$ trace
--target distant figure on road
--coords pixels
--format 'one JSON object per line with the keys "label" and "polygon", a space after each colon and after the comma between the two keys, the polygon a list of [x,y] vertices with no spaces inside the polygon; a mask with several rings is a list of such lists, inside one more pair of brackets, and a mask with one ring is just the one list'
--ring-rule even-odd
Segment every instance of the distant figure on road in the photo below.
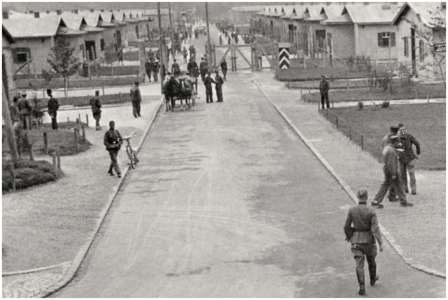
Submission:
{"label": "distant figure on road", "polygon": [[226,76],[228,68],[227,67],[227,63],[225,59],[225,56],[222,60],[220,65],[222,73],[223,73],[224,80],[226,80]]}
{"label": "distant figure on road", "polygon": [[92,110],[93,118],[95,119],[96,125],[96,130],[101,130],[100,122],[101,116],[101,109],[102,105],[100,99],[100,93],[97,89],[95,92],[95,96],[90,99],[90,105]]}
{"label": "distant figure on road", "polygon": [[57,118],[57,112],[59,108],[59,105],[58,100],[53,97],[51,89],[47,89],[47,94],[50,98],[47,105],[48,107],[48,113],[51,119],[52,128],[53,130],[57,130],[58,129]]}
{"label": "distant figure on road", "polygon": [[197,90],[198,78],[200,74],[198,65],[197,64],[194,59],[190,59],[190,61],[187,65],[187,70],[189,75],[192,79],[193,85],[195,86],[195,90],[197,94]]}
{"label": "distant figure on road", "polygon": [[118,153],[122,144],[122,139],[121,135],[118,130],[115,129],[115,122],[110,120],[109,125],[109,130],[105,133],[104,138],[104,144],[106,147],[106,149],[109,153],[111,161],[108,172],[109,176],[114,176],[113,170],[114,169],[119,179],[121,176],[121,172],[118,163],[117,156],[118,158]]}
{"label": "distant figure on road", "polygon": [[215,87],[217,98],[217,102],[223,102],[222,86],[224,83],[224,82],[223,78],[219,75],[219,71],[216,71],[215,76],[215,80],[214,78],[215,83]]}
{"label": "distant figure on road", "polygon": [[151,69],[154,79],[155,82],[158,82],[158,76],[160,69],[159,61],[156,59],[154,59],[150,62],[152,63],[151,68]]}
{"label": "distant figure on road", "polygon": [[[404,190],[407,194],[409,192],[408,187],[407,173],[409,173],[411,192],[414,196],[416,194],[416,190],[415,167],[413,162],[420,154],[420,144],[416,138],[412,135],[407,132],[407,130],[403,124],[399,124],[401,125],[398,131],[398,135],[404,151],[399,153],[400,173],[402,178],[402,182],[404,186]],[[417,155],[415,154],[413,149],[413,145],[415,146]]]}
{"label": "distant figure on road", "polygon": [[362,296],[366,295],[364,269],[364,259],[366,256],[368,266],[370,281],[370,285],[374,286],[379,277],[377,274],[377,267],[375,259],[377,254],[376,240],[378,244],[380,252],[383,252],[382,243],[382,238],[378,223],[377,217],[375,211],[367,206],[368,194],[366,190],[361,190],[357,192],[358,201],[358,205],[350,208],[348,212],[344,227],[344,231],[346,236],[346,240],[351,243],[351,252],[353,253],[356,264],[356,273],[359,286],[359,290],[358,294]]}
{"label": "distant figure on road", "polygon": [[151,74],[152,68],[152,64],[148,59],[145,61],[144,68],[145,66],[145,71],[147,75],[149,83],[150,81],[151,83]]}
{"label": "distant figure on road", "polygon": [[382,202],[387,192],[392,188],[398,197],[400,201],[401,206],[407,207],[408,206],[413,206],[411,203],[407,202],[406,197],[403,190],[403,185],[400,177],[398,156],[396,148],[400,147],[399,142],[399,136],[391,136],[389,141],[387,143],[382,152],[384,164],[383,170],[384,172],[384,181],[371,204],[372,206],[376,206],[379,208],[383,208]]}
{"label": "distant figure on road", "polygon": [[213,96],[212,87],[212,83],[216,83],[215,82],[211,76],[210,72],[207,72],[207,76],[205,77],[204,82],[206,94],[206,103],[213,103]]}
{"label": "distant figure on road", "polygon": [[228,45],[232,44],[231,43],[231,37],[229,35],[228,40]]}
{"label": "distant figure on road", "polygon": [[18,102],[18,107],[20,118],[22,122],[23,128],[26,130],[31,129],[31,114],[32,108],[27,98],[25,97],[27,97],[26,93],[22,93],[21,97]]}
{"label": "distant figure on road", "polygon": [[139,87],[139,83],[140,82],[136,81],[130,91],[130,96],[133,108],[133,116],[136,117],[134,118],[141,117],[140,110],[141,112],[141,104],[142,100],[141,93]]}
{"label": "distant figure on road", "polygon": [[188,61],[188,51],[184,45],[182,52],[183,54],[184,63],[187,63]]}
{"label": "distant figure on road", "polygon": [[325,103],[328,110],[330,108],[329,99],[329,92],[330,86],[328,81],[325,76],[326,75],[322,75],[319,87],[320,92],[321,96],[321,103],[322,109],[325,109]]}
{"label": "distant figure on road", "polygon": [[[391,136],[397,136],[399,127],[397,126],[391,126],[390,128],[390,132],[383,137],[381,145],[381,151],[383,150],[387,143],[393,144],[392,143],[392,141],[390,139]],[[396,192],[393,187],[390,187],[389,189],[388,198],[390,202],[398,201],[397,200]]]}
{"label": "distant figure on road", "polygon": [[171,70],[171,73],[176,77],[180,75],[180,67],[175,58],[173,61],[173,62]]}
{"label": "distant figure on road", "polygon": [[223,40],[221,34],[219,34],[219,45],[222,46],[223,44]]}
{"label": "distant figure on road", "polygon": [[201,77],[202,81],[204,82],[206,74],[207,74],[208,70],[208,64],[205,58],[203,56],[201,59],[201,62],[199,66]]}
{"label": "distant figure on road", "polygon": [[20,122],[20,116],[18,106],[18,102],[19,98],[18,96],[14,96],[13,98],[13,102],[10,107],[10,111],[11,119],[12,123],[19,122]]}

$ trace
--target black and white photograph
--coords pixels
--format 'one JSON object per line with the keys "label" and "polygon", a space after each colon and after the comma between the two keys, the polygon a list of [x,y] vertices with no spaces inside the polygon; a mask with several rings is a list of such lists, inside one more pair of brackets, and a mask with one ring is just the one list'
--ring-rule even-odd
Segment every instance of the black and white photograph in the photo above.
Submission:
{"label": "black and white photograph", "polygon": [[397,2],[218,2],[127,2],[123,1],[43,2],[2,2],[2,297],[12,298],[446,298],[446,1]]}

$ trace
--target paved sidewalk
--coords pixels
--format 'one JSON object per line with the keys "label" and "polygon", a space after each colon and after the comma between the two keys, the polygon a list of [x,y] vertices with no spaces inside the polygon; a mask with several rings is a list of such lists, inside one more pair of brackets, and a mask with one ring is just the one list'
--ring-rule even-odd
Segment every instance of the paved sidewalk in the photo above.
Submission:
{"label": "paved sidewalk", "polygon": [[[298,100],[297,91],[285,89],[283,83],[274,80],[272,73],[259,73],[254,76],[265,92],[278,107],[282,110],[307,139],[328,162],[339,176],[350,186],[353,191],[363,188],[368,189],[370,200],[375,195],[383,179],[382,166],[368,153],[361,150],[359,146],[350,141],[322,116],[318,113],[316,104],[309,104]],[[404,256],[410,259],[413,263],[418,264],[445,274],[445,185],[446,171],[430,171],[418,170],[416,175],[418,186],[418,196],[409,195],[409,201],[415,204],[413,208],[403,208],[396,204],[385,201],[385,208],[378,211],[381,224],[389,231],[402,250]],[[325,186],[320,186],[316,182],[316,192],[319,192],[319,188],[325,189]]]}
{"label": "paved sidewalk", "polygon": [[[109,120],[115,120],[122,135],[135,134],[131,142],[135,148],[143,136],[144,131],[160,103],[160,97],[148,96],[142,86],[143,101],[142,110],[142,118],[137,119],[133,118],[130,104],[105,108],[102,117],[102,131],[96,131],[92,126],[86,130],[87,139],[93,144],[88,151],[75,155],[62,157],[61,162],[64,176],[56,182],[34,187],[17,192],[3,195],[3,295],[27,297],[39,295],[41,291],[63,277],[67,267],[87,240],[93,231],[115,187],[119,182],[118,177],[111,177],[106,174],[109,163],[109,157],[103,146],[103,138]],[[126,154],[123,147],[118,158],[123,171],[127,163]],[[63,113],[77,116],[79,110],[71,110]],[[43,156],[35,159],[50,159]]]}

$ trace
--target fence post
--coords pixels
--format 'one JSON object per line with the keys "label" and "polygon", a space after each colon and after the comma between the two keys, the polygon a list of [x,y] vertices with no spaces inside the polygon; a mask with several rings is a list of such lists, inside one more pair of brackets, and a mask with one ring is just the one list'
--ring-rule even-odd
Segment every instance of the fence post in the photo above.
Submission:
{"label": "fence post", "polygon": [[85,128],[83,124],[82,123],[81,128],[82,140],[85,141],[86,141],[86,139]]}
{"label": "fence post", "polygon": [[364,150],[364,137],[365,136],[361,135],[361,149]]}
{"label": "fence post", "polygon": [[47,132],[43,132],[44,149],[44,151],[47,155],[48,153],[48,139]]}
{"label": "fence post", "polygon": [[339,120],[337,116],[336,117],[336,127],[339,128]]}
{"label": "fence post", "polygon": [[57,165],[58,170],[61,170],[61,160],[60,153],[60,149],[59,149],[56,151]]}
{"label": "fence post", "polygon": [[33,144],[31,143],[29,143],[29,157],[30,161],[34,161],[33,150]]}
{"label": "fence post", "polygon": [[54,171],[57,172],[58,169],[57,164],[57,150],[53,152],[52,155],[52,163]]}
{"label": "fence post", "polygon": [[9,170],[11,174],[12,182],[12,191],[16,191],[16,187],[15,172],[14,166],[11,162],[11,164],[9,164]]}
{"label": "fence post", "polygon": [[77,154],[79,151],[79,146],[78,142],[79,138],[79,130],[78,128],[74,128],[74,139],[76,151]]}
{"label": "fence post", "polygon": [[89,127],[89,118],[87,112],[86,115],[86,126]]}

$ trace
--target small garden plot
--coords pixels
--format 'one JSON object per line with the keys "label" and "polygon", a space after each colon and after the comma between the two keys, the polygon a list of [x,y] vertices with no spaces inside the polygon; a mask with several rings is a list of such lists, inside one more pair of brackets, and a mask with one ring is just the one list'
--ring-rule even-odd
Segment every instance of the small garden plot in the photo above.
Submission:
{"label": "small garden plot", "polygon": [[[50,163],[46,161],[39,161],[19,160],[14,166],[15,187],[17,190],[27,188],[33,186],[57,180],[61,176],[60,172],[56,171]],[[11,170],[12,162],[7,160],[2,160],[2,193],[7,192],[12,190],[13,186],[13,180]]]}
{"label": "small garden plot", "polygon": [[[386,100],[415,99],[423,99],[446,98],[446,91],[445,87],[442,83],[434,84],[422,84],[416,83],[411,87],[402,86],[398,83],[393,85],[392,89],[392,93],[381,88],[368,88],[344,90],[331,90],[330,87],[329,97],[330,101],[334,102],[355,101]],[[320,102],[320,93],[304,94],[302,99],[307,102]],[[331,88],[331,81],[330,86]]]}
{"label": "small garden plot", "polygon": [[419,158],[416,162],[416,168],[432,170],[445,170],[446,141],[445,138],[446,131],[445,104],[409,104],[405,105],[392,105],[387,108],[364,107],[361,111],[355,107],[331,109],[327,115],[324,113],[328,120],[334,123],[337,117],[338,128],[346,135],[350,135],[356,143],[359,143],[359,136],[363,135],[363,143],[364,149],[371,153],[374,157],[381,161],[381,143],[382,139],[389,131],[390,126],[403,123],[411,134],[420,142],[421,150],[421,154]]}

